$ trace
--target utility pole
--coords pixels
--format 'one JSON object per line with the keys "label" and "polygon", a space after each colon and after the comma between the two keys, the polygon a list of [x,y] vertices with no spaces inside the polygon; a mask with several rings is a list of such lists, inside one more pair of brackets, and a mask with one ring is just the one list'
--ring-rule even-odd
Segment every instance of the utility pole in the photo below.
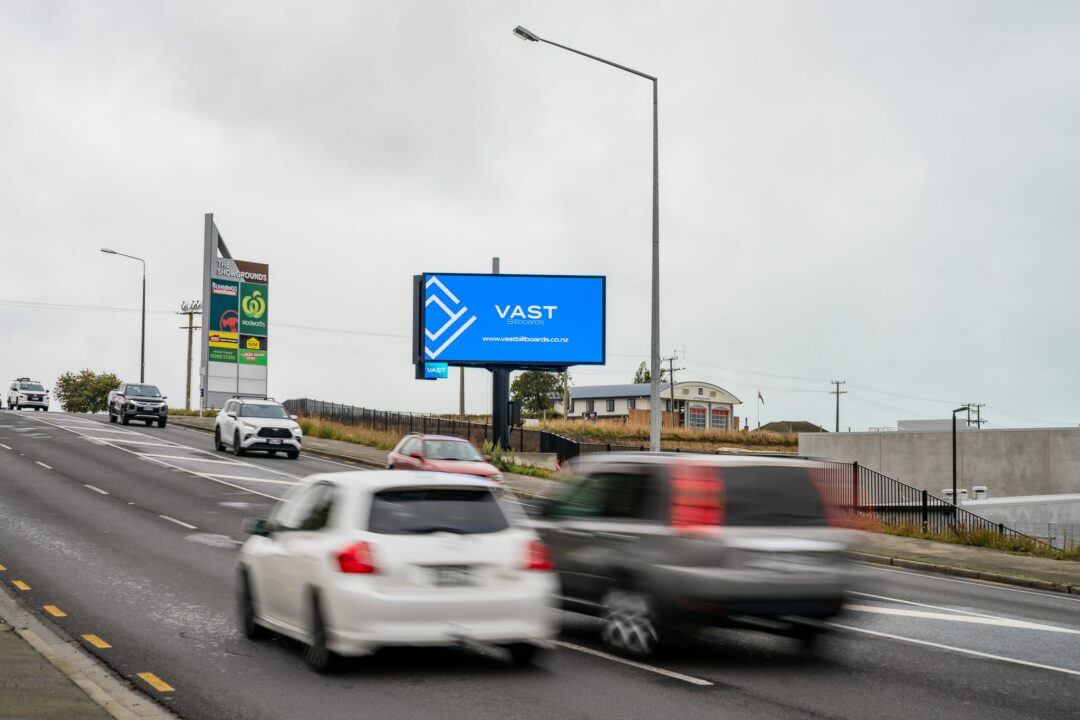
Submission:
{"label": "utility pole", "polygon": [[975,404],[971,404],[970,407],[974,407],[976,411],[976,419],[972,421],[970,419],[970,408],[969,411],[969,425],[974,422],[978,429],[981,429],[982,424],[987,421],[981,419],[981,407],[985,406],[985,403],[979,403]]}
{"label": "utility pole", "polygon": [[846,383],[846,381],[831,381],[836,387],[836,389],[828,394],[835,394],[836,396],[835,432],[839,433],[840,401],[840,395],[848,393],[845,391],[841,391],[839,386]]}
{"label": "utility pole", "polygon": [[676,368],[673,366],[674,361],[680,359],[673,350],[673,355],[667,358],[661,360],[669,362],[669,382],[670,386],[669,393],[671,397],[672,428],[676,428],[678,419],[675,402],[675,378],[674,374],[676,370],[681,371],[687,369],[682,367]]}
{"label": "utility pole", "polygon": [[193,315],[202,313],[202,303],[198,300],[188,302],[182,302],[180,311],[175,314],[181,315],[187,315],[188,321],[186,326],[180,326],[180,329],[186,329],[188,334],[187,341],[187,364],[186,383],[185,410],[190,411],[191,407],[191,382],[193,335],[194,330],[201,327],[193,325]]}
{"label": "utility pole", "polygon": [[465,367],[461,366],[459,369],[460,373],[459,402],[459,416],[463,421],[465,418]]}

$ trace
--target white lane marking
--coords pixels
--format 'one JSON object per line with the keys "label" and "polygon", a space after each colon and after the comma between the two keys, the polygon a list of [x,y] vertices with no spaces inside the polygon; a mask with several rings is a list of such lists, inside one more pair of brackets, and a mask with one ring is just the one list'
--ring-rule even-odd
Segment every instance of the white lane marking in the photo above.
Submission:
{"label": "white lane marking", "polygon": [[1030,667],[1058,672],[1075,676],[1080,676],[1080,670],[1076,670],[1027,661],[953,646],[876,631],[855,627],[833,622],[826,622],[829,626],[854,632],[861,633],[944,650],[994,660]]}
{"label": "white lane marking", "polygon": [[[265,493],[219,479],[204,473],[174,465],[163,460],[154,460],[158,463],[164,466],[218,483],[244,492],[261,496],[272,500],[279,501],[281,497]],[[133,450],[116,445],[103,440],[96,441],[140,458],[141,454]],[[78,431],[71,429],[65,429],[81,437],[87,437]],[[36,420],[39,422],[55,426],[45,420]],[[183,446],[177,446],[187,449],[193,449]]]}
{"label": "white lane marking", "polygon": [[936,620],[943,620],[954,622],[1024,629],[1047,631],[1069,634],[1080,634],[1080,630],[1076,630],[1017,620],[984,616],[957,615],[948,613],[942,613],[875,606],[848,604],[844,608],[859,612]]}
{"label": "white lane marking", "polygon": [[888,572],[892,572],[932,580],[950,582],[973,585],[978,587],[1040,596],[1045,598],[1065,600],[1076,602],[1080,602],[1080,597],[1074,597],[1057,592],[1024,589],[1008,586],[988,580],[982,581],[967,580],[940,576],[928,573],[903,570],[874,563],[860,562],[855,563],[868,568]]}
{"label": "white lane marking", "polygon": [[988,618],[999,618],[999,616],[936,605],[907,600],[891,597],[855,591],[849,591],[849,594],[890,602],[916,606],[953,613],[957,613],[979,617]]}
{"label": "white lane marking", "polygon": [[298,484],[299,480],[292,481],[253,477],[247,476],[232,475],[219,473],[206,473],[211,477],[235,480],[258,482],[275,484],[292,485]]}
{"label": "white lane marking", "polygon": [[103,495],[109,495],[110,493],[106,491],[89,484],[84,484],[84,486],[91,490]]}
{"label": "white lane marking", "polygon": [[159,515],[159,517],[163,519],[192,530],[197,529],[197,527],[193,525],[187,523],[165,515]]}
{"label": "white lane marking", "polygon": [[713,682],[630,660],[586,647],[562,641],[553,641],[554,644],[560,647],[595,656],[642,670],[699,686],[712,686]]}
{"label": "white lane marking", "polygon": [[46,469],[50,470],[54,469],[52,467],[40,461],[35,461],[36,463],[37,464]]}
{"label": "white lane marking", "polygon": [[10,451],[13,449],[9,446],[0,443],[0,447],[2,447]]}
{"label": "white lane marking", "polygon": [[259,467],[254,465],[246,463],[240,463],[233,461],[208,458],[204,458],[185,456],[181,456],[158,454],[150,454],[148,453],[141,456],[148,458],[157,458],[196,462],[223,464],[236,466]]}
{"label": "white lane marking", "polygon": [[[117,444],[132,445],[151,446],[172,448],[183,447],[170,443],[118,438],[100,438],[87,435],[82,436],[88,439],[93,440],[107,444]],[[135,434],[136,437],[146,437],[146,436],[136,433]],[[71,432],[79,432],[73,430]]]}
{"label": "white lane marking", "polygon": [[[370,469],[360,464],[360,461],[352,462],[342,462],[321,457],[314,454],[315,450],[303,453],[303,458],[306,460],[314,461],[346,467],[355,470],[363,471]],[[185,431],[198,435],[205,436],[207,431],[197,429],[180,425],[175,425],[172,429]],[[258,467],[272,471],[271,469],[261,465],[250,464],[253,467]]]}
{"label": "white lane marking", "polygon": [[[97,432],[117,434],[138,435],[140,434],[132,430],[120,429],[116,429],[101,427],[96,424],[92,431]],[[77,428],[81,430],[83,429],[90,430],[90,428]]]}

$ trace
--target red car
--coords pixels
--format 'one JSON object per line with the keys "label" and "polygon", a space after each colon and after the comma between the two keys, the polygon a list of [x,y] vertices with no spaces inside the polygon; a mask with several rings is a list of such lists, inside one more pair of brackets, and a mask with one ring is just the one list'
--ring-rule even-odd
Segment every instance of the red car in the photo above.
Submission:
{"label": "red car", "polygon": [[504,478],[499,470],[489,462],[491,456],[483,456],[465,439],[453,436],[410,434],[405,436],[388,455],[388,470],[417,470],[452,473],[476,476],[499,482]]}

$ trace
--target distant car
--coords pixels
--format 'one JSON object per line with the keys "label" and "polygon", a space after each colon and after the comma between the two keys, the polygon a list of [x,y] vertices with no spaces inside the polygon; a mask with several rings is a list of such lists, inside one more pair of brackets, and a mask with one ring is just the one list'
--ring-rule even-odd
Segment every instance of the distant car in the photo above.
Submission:
{"label": "distant car", "polygon": [[51,393],[40,381],[36,381],[29,378],[18,378],[10,386],[7,397],[9,409],[18,410],[25,408],[31,408],[37,411],[47,411],[51,400]]}
{"label": "distant car", "polygon": [[636,656],[650,655],[666,634],[681,635],[700,627],[728,625],[761,629],[797,638],[809,649],[827,620],[839,612],[856,572],[844,560],[852,531],[836,527],[820,487],[816,464],[809,461],[747,457],[725,457],[643,453],[587,456],[573,466],[578,479],[561,498],[545,505],[535,525],[549,547],[559,575],[563,608],[600,616],[602,641],[615,651]]}
{"label": "distant car", "polygon": [[421,470],[471,475],[499,482],[504,479],[499,469],[489,462],[490,458],[480,454],[471,443],[461,437],[437,435],[409,434],[404,437],[388,455],[388,469],[397,470]]}
{"label": "distant car", "polygon": [[302,431],[295,417],[290,415],[282,405],[274,400],[247,398],[233,398],[226,403],[215,419],[214,443],[216,451],[223,451],[228,444],[235,455],[240,456],[250,451],[264,451],[271,455],[282,452],[292,459],[298,458],[302,444]]}
{"label": "distant car", "polygon": [[107,409],[110,423],[119,421],[126,426],[133,420],[143,420],[147,426],[157,423],[158,427],[163,428],[167,425],[168,414],[167,397],[162,395],[156,386],[142,383],[129,383],[125,382],[109,393],[107,400]]}
{"label": "distant car", "polygon": [[515,507],[498,499],[498,490],[486,481],[453,475],[412,472],[353,472],[309,476],[292,489],[267,519],[245,521],[244,530],[252,535],[239,550],[239,604],[242,632],[252,640],[271,630],[306,643],[305,661],[316,671],[327,671],[336,655],[365,655],[385,646],[449,646],[472,642],[506,647],[514,663],[528,664],[555,632],[552,602],[556,582],[546,548]]}

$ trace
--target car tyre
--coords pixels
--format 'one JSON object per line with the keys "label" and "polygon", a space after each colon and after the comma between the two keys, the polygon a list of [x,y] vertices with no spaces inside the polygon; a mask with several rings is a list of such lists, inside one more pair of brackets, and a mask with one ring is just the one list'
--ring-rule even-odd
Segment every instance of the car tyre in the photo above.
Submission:
{"label": "car tyre", "polygon": [[249,576],[247,570],[240,570],[239,575],[239,614],[240,628],[244,636],[249,640],[256,641],[267,638],[270,634],[269,630],[258,624],[254,604],[254,599]]}
{"label": "car tyre", "polygon": [[148,427],[152,426],[152,425],[154,421],[152,420],[145,420],[145,425]]}
{"label": "car tyre", "polygon": [[631,657],[644,658],[653,654],[659,643],[659,634],[651,599],[648,595],[622,589],[616,589],[608,592],[603,599],[601,638],[607,647],[618,654]]}
{"label": "car tyre", "polygon": [[293,460],[299,459],[298,458],[300,454],[299,451],[291,451],[293,452],[288,452],[287,455],[288,459]]}
{"label": "car tyre", "polygon": [[166,419],[162,418],[157,421],[157,424],[159,428],[165,428],[167,423]]}
{"label": "car tyre", "polygon": [[519,667],[533,665],[539,658],[543,656],[543,649],[534,644],[522,642],[523,643],[515,643],[505,646],[509,653],[512,664]]}
{"label": "car tyre", "polygon": [[309,641],[305,651],[304,660],[307,665],[317,673],[324,674],[331,672],[334,668],[336,657],[327,647],[327,633],[321,606],[317,594],[312,593],[310,601],[310,623],[311,627]]}
{"label": "car tyre", "polygon": [[240,440],[239,432],[237,430],[234,435],[232,447],[232,451],[235,456],[242,456],[245,454],[245,450],[241,447]]}
{"label": "car tyre", "polygon": [[221,435],[220,428],[216,426],[214,433],[214,444],[215,450],[219,452],[223,451],[225,447],[221,440]]}
{"label": "car tyre", "polygon": [[120,418],[121,424],[126,425],[130,425],[131,418],[127,415],[121,410],[120,414]]}
{"label": "car tyre", "polygon": [[117,418],[110,407],[108,410],[108,418],[110,423],[114,424],[117,422]]}

